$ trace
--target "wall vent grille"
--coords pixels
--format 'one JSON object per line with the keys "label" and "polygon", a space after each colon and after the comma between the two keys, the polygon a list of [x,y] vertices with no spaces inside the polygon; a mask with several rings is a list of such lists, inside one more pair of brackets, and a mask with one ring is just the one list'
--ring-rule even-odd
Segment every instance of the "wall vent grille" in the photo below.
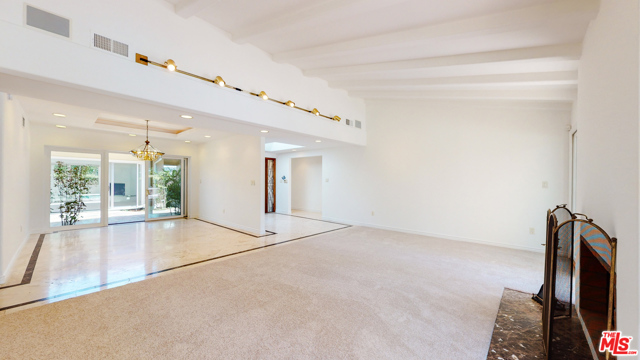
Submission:
{"label": "wall vent grille", "polygon": [[120,55],[127,57],[129,56],[128,49],[129,48],[128,45],[114,40],[113,43],[113,52]]}
{"label": "wall vent grille", "polygon": [[96,47],[107,51],[111,51],[112,40],[104,36],[98,34],[94,34],[94,40],[93,44],[95,48]]}
{"label": "wall vent grille", "polygon": [[68,38],[70,37],[70,20],[34,7],[27,5],[26,8],[26,24],[33,27]]}
{"label": "wall vent grille", "polygon": [[129,56],[129,45],[109,38],[95,33],[93,35],[93,45],[94,47],[127,57]]}
{"label": "wall vent grille", "polygon": [[345,119],[345,124],[348,126],[352,126],[353,124],[352,125],[352,120],[348,119]]}
{"label": "wall vent grille", "polygon": [[355,127],[359,129],[363,128],[362,127],[361,121],[357,120],[355,120]]}

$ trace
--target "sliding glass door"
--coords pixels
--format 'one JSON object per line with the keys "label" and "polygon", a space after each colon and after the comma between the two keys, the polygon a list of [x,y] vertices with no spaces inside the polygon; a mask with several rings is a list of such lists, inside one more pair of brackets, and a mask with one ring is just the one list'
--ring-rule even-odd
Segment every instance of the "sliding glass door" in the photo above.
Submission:
{"label": "sliding glass door", "polygon": [[109,196],[108,207],[108,223],[112,224],[145,221],[145,162],[136,159],[129,154],[121,153],[109,153],[109,187],[108,192]]}
{"label": "sliding glass door", "polygon": [[95,150],[87,150],[51,147],[46,147],[46,155],[50,164],[48,186],[49,201],[46,208],[46,217],[49,228],[53,230],[61,228],[70,229],[92,227],[123,223],[187,217],[187,188],[188,158],[184,157],[166,156],[155,162],[137,160],[129,154]]}
{"label": "sliding glass door", "polygon": [[55,151],[48,151],[50,163],[48,220],[50,228],[65,227],[83,227],[101,225],[103,212],[102,203],[104,199],[102,185],[102,156],[101,152],[77,151]]}
{"label": "sliding glass door", "polygon": [[180,157],[172,157],[166,156],[161,159],[153,162],[149,162],[148,175],[147,182],[148,186],[147,191],[147,220],[151,220],[165,218],[171,218],[186,217],[185,206],[186,183],[185,179],[187,159]]}

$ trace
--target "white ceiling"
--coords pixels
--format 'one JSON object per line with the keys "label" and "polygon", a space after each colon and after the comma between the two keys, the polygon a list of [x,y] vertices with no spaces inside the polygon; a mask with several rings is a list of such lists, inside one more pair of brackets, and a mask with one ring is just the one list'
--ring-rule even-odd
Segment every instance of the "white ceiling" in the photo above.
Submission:
{"label": "white ceiling", "polygon": [[[146,119],[139,117],[140,111],[150,115],[149,124],[150,128],[156,127],[166,129],[181,129],[189,127],[190,129],[176,135],[164,132],[150,131],[149,138],[160,138],[181,141],[189,141],[194,145],[234,135],[238,133],[265,137],[265,143],[276,142],[288,143],[300,146],[299,150],[305,150],[325,148],[340,145],[334,141],[324,139],[321,143],[317,143],[315,138],[273,129],[260,128],[250,125],[245,126],[233,123],[228,123],[206,116],[195,114],[183,114],[193,116],[193,119],[183,119],[179,117],[185,112],[164,108],[159,108],[155,111],[151,112],[143,107],[138,108],[134,105],[126,107],[120,107],[121,111],[114,112],[107,108],[99,109],[91,108],[69,104],[65,102],[50,101],[24,96],[16,96],[23,108],[29,120],[34,123],[51,127],[52,131],[66,131],[55,126],[62,125],[71,128],[106,131],[120,134],[124,137],[135,135],[141,138],[140,143],[144,140],[145,130],[127,128],[100,124],[96,124],[96,119],[105,119],[136,124],[144,125]],[[66,115],[58,118],[53,113]],[[269,133],[262,133],[261,130],[267,130]],[[292,150],[275,151],[279,153]]]}
{"label": "white ceiling", "polygon": [[347,90],[353,96],[367,98],[451,98],[571,101],[575,99],[578,63],[581,53],[581,43],[589,23],[597,15],[599,0],[289,0],[166,0],[173,5],[177,14],[186,18],[196,16],[227,32],[235,42],[252,44],[272,55],[273,60],[298,66],[306,75],[326,79],[330,86]]}
{"label": "white ceiling", "polygon": [[[143,103],[91,92],[0,73],[0,91],[11,93],[21,104],[30,122],[51,127],[52,131],[66,131],[55,127],[55,125],[62,125],[67,127],[118,133],[125,137],[134,134],[142,138],[146,134],[143,130],[96,124],[97,118],[133,123],[145,124],[145,120],[150,120],[150,127],[158,127],[166,129],[192,128],[178,134],[150,131],[150,138],[161,138],[179,141],[191,141],[193,145],[238,134],[242,134],[265,137],[265,142],[281,142],[302,146],[306,150],[325,148],[344,145],[336,141],[325,139],[318,143],[318,138],[278,129],[260,127],[198,113],[190,113],[180,109]],[[183,119],[179,115],[191,115],[193,119]],[[54,113],[64,114],[66,117],[55,117]],[[266,129],[269,133],[261,133]]]}
{"label": "white ceiling", "polygon": [[[21,96],[16,96],[25,111],[27,116],[31,122],[51,126],[61,125],[72,128],[91,129],[120,133],[124,136],[134,135],[144,137],[146,130],[134,129],[100,124],[96,124],[96,119],[106,119],[129,123],[144,125],[146,119],[141,119],[134,116],[67,104]],[[150,137],[197,142],[201,142],[207,139],[217,139],[229,136],[228,133],[211,129],[195,128],[189,124],[189,120],[183,120],[181,125],[171,122],[165,122],[164,118],[159,120],[154,118],[149,121],[150,128],[157,127],[167,129],[192,128],[177,135],[169,133],[150,131]],[[66,117],[57,117],[52,114],[64,114]],[[204,138],[205,134],[212,138]]]}

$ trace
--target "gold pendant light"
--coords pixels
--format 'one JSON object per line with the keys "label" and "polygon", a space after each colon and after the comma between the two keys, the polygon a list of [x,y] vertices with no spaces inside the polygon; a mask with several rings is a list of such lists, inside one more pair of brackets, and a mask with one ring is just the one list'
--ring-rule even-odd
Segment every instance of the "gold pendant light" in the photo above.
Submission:
{"label": "gold pendant light", "polygon": [[144,144],[135,149],[130,151],[131,154],[140,160],[147,161],[154,161],[160,159],[165,153],[157,149],[150,144],[148,135],[149,129],[149,120],[146,120],[146,127],[147,131],[146,140]]}

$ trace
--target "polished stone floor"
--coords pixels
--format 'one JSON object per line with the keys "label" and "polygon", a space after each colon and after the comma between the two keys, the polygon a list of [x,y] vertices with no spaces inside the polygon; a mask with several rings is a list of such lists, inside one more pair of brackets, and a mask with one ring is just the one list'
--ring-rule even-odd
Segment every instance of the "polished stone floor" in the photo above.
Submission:
{"label": "polished stone floor", "polygon": [[[145,221],[145,213],[144,209],[140,210],[134,208],[130,209],[109,209],[108,214],[108,224],[119,224],[124,223]],[[91,224],[96,224],[100,223],[101,214],[101,210],[89,210],[82,212],[81,218],[77,223],[78,225]],[[169,209],[155,209],[150,216],[150,218],[175,217],[175,214]],[[51,227],[60,227],[61,225],[60,213],[52,212],[49,216]]]}
{"label": "polished stone floor", "polygon": [[[487,356],[487,360],[521,359],[545,359],[545,352],[542,338],[543,334],[542,325],[542,306],[531,299],[532,294],[510,289],[504,289],[491,340],[491,344]],[[574,310],[572,318],[561,318],[554,320],[554,326],[552,338],[552,351],[551,358],[558,360],[579,360],[592,359],[592,354],[577,316]]]}
{"label": "polished stone floor", "polygon": [[[238,256],[242,253],[319,234],[342,229],[349,226],[303,217],[272,213],[265,215],[266,236],[257,237],[195,219],[184,219],[124,224],[88,229],[65,231],[44,235],[36,234],[32,235],[21,252],[6,283],[0,286],[0,315],[31,307],[74,297],[142,280],[169,271],[174,271],[230,256]],[[33,272],[27,282],[25,272],[29,273],[29,262]],[[35,251],[39,238],[41,243],[40,251]]]}

